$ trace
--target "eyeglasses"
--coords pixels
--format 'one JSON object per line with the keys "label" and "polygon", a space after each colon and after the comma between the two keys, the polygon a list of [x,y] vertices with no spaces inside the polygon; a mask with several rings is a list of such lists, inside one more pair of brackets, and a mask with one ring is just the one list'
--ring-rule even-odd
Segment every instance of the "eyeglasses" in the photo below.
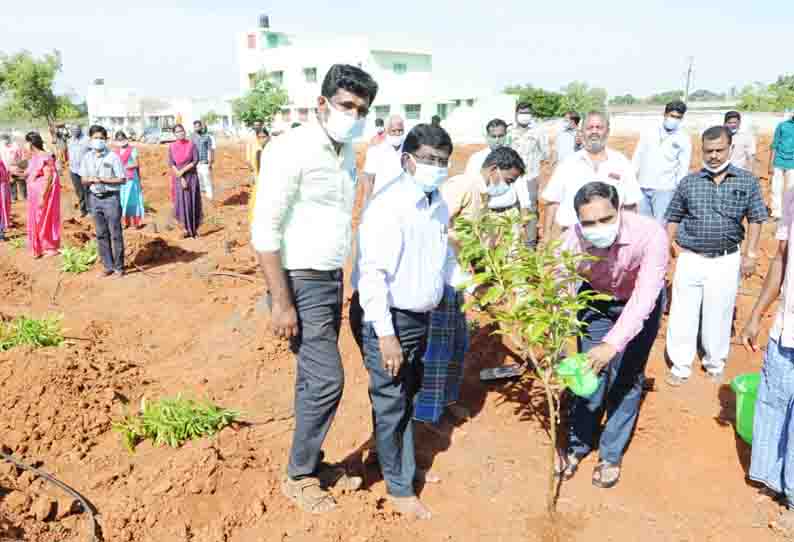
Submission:
{"label": "eyeglasses", "polygon": [[445,168],[449,167],[450,162],[449,159],[430,156],[413,155],[416,161],[421,164],[435,166]]}

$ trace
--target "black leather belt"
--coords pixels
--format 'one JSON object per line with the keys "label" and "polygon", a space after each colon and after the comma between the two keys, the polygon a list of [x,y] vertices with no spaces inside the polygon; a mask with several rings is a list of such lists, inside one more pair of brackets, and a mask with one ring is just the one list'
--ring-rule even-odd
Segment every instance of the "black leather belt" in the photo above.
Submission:
{"label": "black leather belt", "polygon": [[730,255],[736,253],[739,249],[739,244],[729,249],[723,251],[713,252],[701,252],[691,251],[701,256],[707,258],[715,258]]}
{"label": "black leather belt", "polygon": [[114,196],[119,196],[121,192],[117,191],[109,191],[102,194],[98,194],[89,191],[90,194],[95,197],[101,199],[103,199]]}
{"label": "black leather belt", "polygon": [[307,269],[286,270],[287,275],[292,278],[307,280],[334,281],[343,281],[343,272],[341,269],[326,271]]}

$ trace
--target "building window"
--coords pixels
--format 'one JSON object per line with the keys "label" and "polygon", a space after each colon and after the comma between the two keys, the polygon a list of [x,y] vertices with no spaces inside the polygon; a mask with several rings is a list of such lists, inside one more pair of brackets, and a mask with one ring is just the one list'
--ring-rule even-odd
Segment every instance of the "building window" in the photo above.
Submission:
{"label": "building window", "polygon": [[278,34],[277,34],[269,33],[271,34],[267,34],[267,44],[268,48],[273,48],[278,47],[279,43],[279,38]]}
{"label": "building window", "polygon": [[304,73],[306,82],[309,83],[316,83],[317,81],[317,68],[304,68]]}
{"label": "building window", "polygon": [[393,65],[393,69],[394,73],[399,75],[404,74],[407,72],[407,64],[403,63],[394,63]]}
{"label": "building window", "polygon": [[280,86],[283,85],[284,77],[284,72],[282,71],[274,71],[269,73],[269,75],[271,82],[275,84]]}
{"label": "building window", "polygon": [[257,43],[256,34],[250,32],[247,36],[247,45],[248,49],[256,49],[257,45]]}
{"label": "building window", "polygon": [[421,104],[408,104],[404,106],[404,110],[406,119],[411,120],[420,120],[421,114]]}
{"label": "building window", "polygon": [[475,102],[475,100],[473,99],[467,99],[466,101],[466,105],[469,107],[473,107]]}
{"label": "building window", "polygon": [[298,111],[298,120],[301,122],[307,122],[308,120],[308,115],[309,111],[308,108],[299,108]]}
{"label": "building window", "polygon": [[390,105],[382,105],[380,106],[375,106],[375,110],[376,118],[385,120],[390,114]]}
{"label": "building window", "polygon": [[289,109],[282,109],[281,112],[282,120],[286,122],[290,122],[291,120],[291,110]]}
{"label": "building window", "polygon": [[446,120],[449,112],[448,109],[448,104],[444,103],[445,104],[437,104],[437,114],[442,120]]}

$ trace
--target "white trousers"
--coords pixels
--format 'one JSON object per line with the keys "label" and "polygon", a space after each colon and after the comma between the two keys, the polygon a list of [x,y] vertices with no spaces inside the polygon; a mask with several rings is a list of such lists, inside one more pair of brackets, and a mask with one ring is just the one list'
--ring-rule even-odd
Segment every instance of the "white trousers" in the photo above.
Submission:
{"label": "white trousers", "polygon": [[682,251],[678,258],[673,281],[672,300],[668,321],[666,344],[667,352],[673,366],[672,373],[682,379],[690,376],[694,359],[697,353],[697,339],[702,317],[702,344],[704,351],[703,368],[713,374],[722,372],[729,353],[732,322],[740,276],[741,251],[726,256],[707,258],[688,251]]}
{"label": "white trousers", "polygon": [[200,190],[209,200],[213,200],[213,185],[212,172],[208,164],[203,164],[197,164],[197,172],[199,180]]}
{"label": "white trousers", "polygon": [[774,168],[771,185],[772,197],[772,218],[782,218],[783,193],[794,188],[794,169],[786,170],[779,168]]}

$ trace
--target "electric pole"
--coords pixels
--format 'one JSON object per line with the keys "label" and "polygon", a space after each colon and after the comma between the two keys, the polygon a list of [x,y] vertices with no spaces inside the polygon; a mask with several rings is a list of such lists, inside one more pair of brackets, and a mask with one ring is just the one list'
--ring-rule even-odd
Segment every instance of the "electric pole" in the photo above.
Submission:
{"label": "electric pole", "polygon": [[688,68],[686,78],[686,85],[684,98],[684,102],[688,104],[691,87],[693,69],[694,57],[690,56],[688,59]]}

